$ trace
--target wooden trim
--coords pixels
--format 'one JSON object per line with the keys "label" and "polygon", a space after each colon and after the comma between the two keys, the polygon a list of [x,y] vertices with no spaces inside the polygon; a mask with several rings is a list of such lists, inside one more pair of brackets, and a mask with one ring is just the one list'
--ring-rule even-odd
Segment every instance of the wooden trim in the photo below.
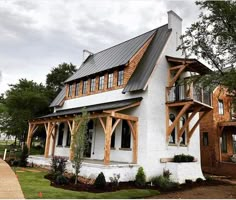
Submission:
{"label": "wooden trim", "polygon": [[176,117],[173,123],[168,127],[166,135],[166,140],[169,141],[169,137],[174,128],[177,124],[181,116],[183,116],[184,113],[188,110],[191,105],[192,104],[186,104],[181,110]]}
{"label": "wooden trim", "polygon": [[177,70],[178,70],[184,66],[186,65],[182,64],[180,65],[179,65],[172,67],[169,68],[170,71]]}
{"label": "wooden trim", "polygon": [[188,127],[190,122],[196,114],[197,113],[201,110],[202,107],[198,107],[195,109],[194,110],[191,114],[190,117],[188,117],[183,127],[179,130],[178,129],[177,139],[178,144],[180,140],[180,139],[183,134],[184,130]]}
{"label": "wooden trim", "polygon": [[[72,134],[72,126],[70,121],[68,119],[67,123],[70,131]],[[72,122],[73,124],[73,121]]]}
{"label": "wooden trim", "polygon": [[198,120],[188,133],[187,144],[189,144],[191,138],[193,134],[193,133],[199,124],[202,119],[210,110],[209,111],[205,111],[199,118]]}
{"label": "wooden trim", "polygon": [[117,118],[125,120],[136,121],[138,121],[138,117],[133,116],[119,113],[116,113],[112,112],[111,115],[111,117]]}
{"label": "wooden trim", "polygon": [[121,108],[119,108],[112,110],[107,110],[107,112],[115,112],[124,110],[134,107],[138,106],[142,103],[141,102],[137,102],[130,105],[126,106],[125,106]]}
{"label": "wooden trim", "polygon": [[100,117],[98,118],[101,124],[104,131],[105,134],[106,132],[106,127],[102,118]]}
{"label": "wooden trim", "polygon": [[191,100],[180,102],[167,103],[165,104],[169,107],[174,107],[183,106],[187,104],[194,104],[194,102],[191,98]]}
{"label": "wooden trim", "polygon": [[134,123],[134,129],[136,136],[135,134],[135,138],[133,138],[133,163],[137,164],[138,156],[138,121],[137,121],[135,122]]}
{"label": "wooden trim", "polygon": [[111,135],[112,135],[116,128],[119,123],[120,123],[121,119],[117,119],[112,127]]}
{"label": "wooden trim", "polygon": [[136,137],[136,133],[132,123],[130,122],[132,121],[127,120],[127,122],[131,130],[133,137],[134,139]]}

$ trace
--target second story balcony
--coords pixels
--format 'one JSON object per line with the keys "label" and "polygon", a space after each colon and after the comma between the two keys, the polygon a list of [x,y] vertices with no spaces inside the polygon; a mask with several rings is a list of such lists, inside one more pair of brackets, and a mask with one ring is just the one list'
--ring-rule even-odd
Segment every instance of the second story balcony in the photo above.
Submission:
{"label": "second story balcony", "polygon": [[177,102],[184,101],[194,101],[211,106],[212,105],[211,98],[211,92],[198,86],[194,86],[193,84],[191,85],[180,85],[168,88],[167,89],[167,103]]}

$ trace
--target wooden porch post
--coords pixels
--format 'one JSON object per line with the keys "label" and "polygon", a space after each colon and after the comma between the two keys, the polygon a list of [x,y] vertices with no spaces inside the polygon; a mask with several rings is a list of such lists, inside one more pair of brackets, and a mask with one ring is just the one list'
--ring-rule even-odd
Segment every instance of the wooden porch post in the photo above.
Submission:
{"label": "wooden porch post", "polygon": [[111,116],[107,116],[106,121],[105,142],[104,160],[104,164],[107,165],[110,163],[110,148],[111,140],[112,124],[112,118]]}
{"label": "wooden porch post", "polygon": [[31,141],[32,140],[31,133],[31,124],[29,121],[29,125],[27,139],[27,143],[28,151],[30,151]]}
{"label": "wooden porch post", "polygon": [[54,156],[55,150],[56,139],[57,131],[57,126],[55,126],[53,137],[53,141],[52,150],[52,156]]}
{"label": "wooden porch post", "polygon": [[50,141],[50,133],[49,135],[51,123],[50,122],[46,124],[45,123],[46,135],[46,141],[45,148],[44,157],[47,158],[48,158],[49,153]]}
{"label": "wooden porch post", "polygon": [[73,146],[74,141],[73,141],[75,129],[75,122],[73,119],[72,123],[71,132],[71,139],[70,146],[69,159],[70,161],[73,160],[74,157]]}
{"label": "wooden porch post", "polygon": [[133,163],[137,164],[138,152],[138,122],[137,120],[134,124],[135,137],[133,137]]}

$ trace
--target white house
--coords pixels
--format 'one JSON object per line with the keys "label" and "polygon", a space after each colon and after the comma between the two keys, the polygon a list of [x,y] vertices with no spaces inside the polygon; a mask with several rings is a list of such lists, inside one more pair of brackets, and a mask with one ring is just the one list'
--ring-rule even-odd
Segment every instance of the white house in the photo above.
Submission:
{"label": "white house", "polygon": [[[51,155],[65,156],[70,159],[74,156],[70,146],[71,142],[71,132],[81,124],[76,124],[74,120],[76,116],[81,114],[81,110],[85,107],[90,114],[90,120],[87,131],[89,147],[85,154],[86,159],[81,170],[81,175],[94,178],[103,170],[107,180],[115,173],[121,175],[121,181],[133,180],[137,171],[138,167],[142,166],[148,178],[162,174],[164,170],[169,169],[172,174],[172,179],[181,183],[186,179],[203,178],[200,162],[199,123],[203,116],[212,109],[209,93],[197,88],[192,84],[183,84],[178,80],[186,79],[191,74],[205,74],[211,70],[195,59],[183,59],[181,53],[175,49],[181,43],[180,38],[182,26],[182,19],[172,11],[168,11],[168,24],[167,24],[104,50],[94,54],[90,52],[76,73],[65,81],[65,86],[50,106],[55,108],[53,113],[30,121],[27,144],[29,148],[34,133],[39,125],[45,125],[47,135],[44,159],[31,156],[29,162],[47,163]],[[170,162],[174,155],[183,153],[195,156],[195,162],[180,164]],[[72,170],[70,161],[67,168]]]}

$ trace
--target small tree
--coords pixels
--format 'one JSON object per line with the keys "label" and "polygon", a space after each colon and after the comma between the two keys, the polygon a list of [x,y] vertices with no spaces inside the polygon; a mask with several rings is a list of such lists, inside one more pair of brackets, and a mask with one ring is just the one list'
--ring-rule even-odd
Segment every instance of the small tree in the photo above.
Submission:
{"label": "small tree", "polygon": [[22,167],[26,167],[27,165],[28,152],[28,148],[27,145],[24,145],[20,156],[20,161],[19,165]]}
{"label": "small tree", "polygon": [[136,175],[135,182],[135,184],[138,186],[145,186],[146,182],[146,176],[143,168],[141,167],[140,166]]}
{"label": "small tree", "polygon": [[[72,149],[74,153],[73,159],[72,163],[73,162],[75,170],[75,184],[77,184],[78,176],[81,166],[84,153],[85,150],[87,146],[87,140],[86,136],[88,120],[89,120],[89,115],[88,113],[84,108],[80,117],[76,117],[75,121],[75,127],[72,134]],[[78,129],[76,126],[79,126]]]}

